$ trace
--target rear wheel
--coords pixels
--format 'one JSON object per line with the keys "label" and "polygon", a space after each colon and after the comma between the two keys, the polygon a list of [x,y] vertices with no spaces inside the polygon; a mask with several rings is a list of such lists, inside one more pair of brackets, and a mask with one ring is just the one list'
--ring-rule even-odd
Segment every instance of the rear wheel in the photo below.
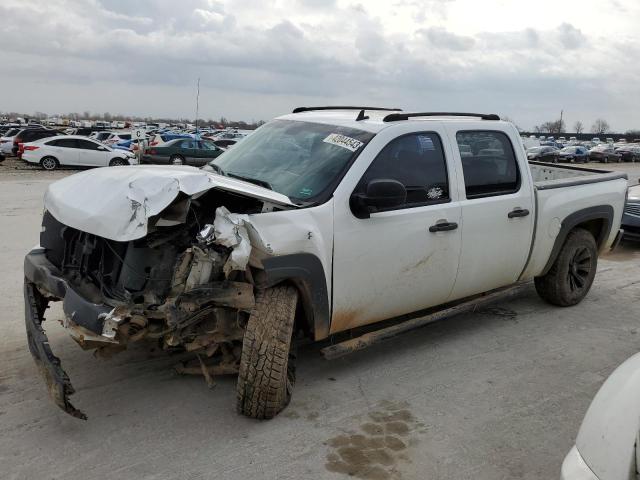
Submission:
{"label": "rear wheel", "polygon": [[184,157],[183,157],[180,155],[172,155],[170,158],[170,163],[176,165],[183,165],[185,162]]}
{"label": "rear wheel", "polygon": [[580,302],[586,295],[590,289],[595,276],[597,265],[597,245],[593,236],[588,230],[577,228],[570,232],[553,265],[546,275],[535,278],[535,286],[538,293],[543,299],[552,304],[560,306],[572,306]]}
{"label": "rear wheel", "polygon": [[48,171],[54,170],[59,167],[59,163],[57,159],[51,156],[46,156],[41,159],[40,163],[41,167],[45,170],[50,170]]}
{"label": "rear wheel", "polygon": [[109,162],[109,166],[120,166],[129,165],[129,163],[125,160],[121,158],[114,158]]}
{"label": "rear wheel", "polygon": [[257,293],[255,306],[249,319],[244,336],[237,386],[237,412],[246,416],[258,419],[269,419],[274,417],[289,404],[295,380],[295,353],[291,345],[298,298],[298,291],[292,286],[276,286]]}

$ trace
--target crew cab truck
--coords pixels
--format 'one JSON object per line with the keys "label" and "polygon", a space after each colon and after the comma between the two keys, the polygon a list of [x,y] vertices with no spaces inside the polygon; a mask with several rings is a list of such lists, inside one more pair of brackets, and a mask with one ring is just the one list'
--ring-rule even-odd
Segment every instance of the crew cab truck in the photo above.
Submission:
{"label": "crew cab truck", "polygon": [[495,115],[391,111],[365,107],[304,107],[272,121],[202,169],[185,166],[147,166],[117,167],[78,173],[53,183],[46,193],[40,244],[26,256],[24,290],[29,348],[44,375],[54,401],[70,415],[87,418],[68,401],[73,388],[57,357],[53,354],[43,328],[44,313],[49,301],[62,301],[65,317],[60,321],[82,347],[109,355],[134,342],[152,342],[172,351],[194,352],[194,358],[179,365],[179,372],[203,374],[210,382],[215,374],[237,374],[237,411],[252,418],[271,418],[288,405],[295,379],[295,350],[301,339],[322,340],[338,333],[453,302],[533,279],[540,297],[562,308],[580,303],[589,290],[596,274],[598,254],[616,244],[627,188],[626,175],[583,168],[528,162],[516,128]]}

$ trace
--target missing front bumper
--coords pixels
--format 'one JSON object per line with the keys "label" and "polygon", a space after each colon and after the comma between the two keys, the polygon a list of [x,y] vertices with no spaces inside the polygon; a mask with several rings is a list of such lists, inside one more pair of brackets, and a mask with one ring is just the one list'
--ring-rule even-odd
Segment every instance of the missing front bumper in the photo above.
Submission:
{"label": "missing front bumper", "polygon": [[44,378],[49,394],[56,405],[69,414],[77,418],[86,420],[87,416],[70,403],[69,396],[75,393],[67,374],[63,369],[59,358],[54,355],[51,349],[45,332],[42,326],[44,319],[43,315],[48,303],[47,299],[36,289],[34,284],[25,279],[24,289],[26,330],[29,348],[37,366]]}

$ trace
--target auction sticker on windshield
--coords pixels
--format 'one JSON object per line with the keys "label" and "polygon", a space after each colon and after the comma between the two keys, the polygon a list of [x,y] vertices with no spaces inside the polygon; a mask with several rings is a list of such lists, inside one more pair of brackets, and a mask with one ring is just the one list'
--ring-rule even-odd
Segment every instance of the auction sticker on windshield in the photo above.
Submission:
{"label": "auction sticker on windshield", "polygon": [[363,142],[353,138],[341,134],[333,133],[326,137],[323,141],[327,143],[342,147],[354,152],[360,148],[363,144]]}

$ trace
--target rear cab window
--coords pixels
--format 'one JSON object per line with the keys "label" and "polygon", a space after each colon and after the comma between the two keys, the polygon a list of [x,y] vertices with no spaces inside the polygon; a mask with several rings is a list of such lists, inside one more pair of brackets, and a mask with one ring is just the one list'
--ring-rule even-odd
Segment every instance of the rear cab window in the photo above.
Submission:
{"label": "rear cab window", "polygon": [[520,188],[521,182],[521,176],[512,143],[507,135],[502,131],[479,130],[472,131],[457,131],[456,139],[462,163],[465,187],[466,198],[470,199],[509,194],[517,192]]}

